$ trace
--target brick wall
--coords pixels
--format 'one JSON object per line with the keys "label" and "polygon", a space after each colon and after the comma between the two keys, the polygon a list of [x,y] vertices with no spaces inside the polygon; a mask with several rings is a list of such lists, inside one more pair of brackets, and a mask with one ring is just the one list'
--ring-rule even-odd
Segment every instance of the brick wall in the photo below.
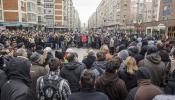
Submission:
{"label": "brick wall", "polygon": [[4,21],[11,22],[20,20],[18,18],[18,12],[4,12]]}
{"label": "brick wall", "polygon": [[3,0],[3,6],[4,10],[18,10],[18,0]]}

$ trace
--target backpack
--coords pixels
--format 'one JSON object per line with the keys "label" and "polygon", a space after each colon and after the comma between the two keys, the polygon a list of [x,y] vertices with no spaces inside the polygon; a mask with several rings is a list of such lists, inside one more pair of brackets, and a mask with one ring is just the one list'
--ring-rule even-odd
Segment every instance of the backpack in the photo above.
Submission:
{"label": "backpack", "polygon": [[56,79],[49,79],[49,77],[48,76],[44,76],[43,79],[44,85],[42,91],[41,96],[44,96],[44,100],[62,100],[62,92],[61,94],[62,88],[64,81],[63,79],[59,77]]}

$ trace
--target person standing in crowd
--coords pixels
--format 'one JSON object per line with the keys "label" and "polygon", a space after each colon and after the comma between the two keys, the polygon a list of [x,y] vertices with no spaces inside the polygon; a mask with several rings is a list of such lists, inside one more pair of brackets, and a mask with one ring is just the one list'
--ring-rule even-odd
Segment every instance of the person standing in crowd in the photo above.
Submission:
{"label": "person standing in crowd", "polygon": [[81,38],[82,43],[83,47],[85,47],[87,42],[87,36],[86,35],[82,35]]}
{"label": "person standing in crowd", "polygon": [[125,99],[127,96],[127,89],[125,84],[124,81],[119,78],[118,75],[117,71],[120,66],[121,62],[122,61],[118,58],[115,59],[107,62],[106,68],[106,72],[103,74],[105,75],[103,75],[96,80],[96,89],[108,95],[109,99],[110,100],[125,100]]}
{"label": "person standing in crowd", "polygon": [[61,62],[62,63],[60,68],[61,70],[64,65],[64,53],[60,51],[55,51],[55,57],[59,59]]}
{"label": "person standing in crowd", "polygon": [[55,49],[59,49],[60,45],[59,47],[59,38],[60,38],[58,34],[55,34],[54,37],[54,45]]}
{"label": "person standing in crowd", "polygon": [[59,39],[59,44],[60,48],[62,48],[63,50],[64,46],[64,39],[65,39],[62,33]]}
{"label": "person standing in crowd", "polygon": [[175,49],[172,53],[171,64],[169,65],[171,65],[169,69],[170,70],[168,74],[169,74],[169,77],[167,77],[168,79],[167,78],[168,81],[165,88],[164,89],[165,93],[167,94],[174,95],[175,93]]}
{"label": "person standing in crowd", "polygon": [[127,90],[129,91],[133,88],[137,86],[137,76],[136,76],[138,68],[136,61],[133,57],[130,56],[128,57],[127,58],[124,62],[124,66],[125,66],[123,70],[119,71],[119,76],[126,84]]}
{"label": "person standing in crowd", "polygon": [[100,51],[102,51],[105,55],[105,60],[108,61],[112,59],[112,55],[110,53],[109,49],[107,45],[103,45],[100,49]]}
{"label": "person standing in crowd", "polygon": [[105,55],[103,52],[97,52],[96,57],[97,57],[97,61],[94,62],[91,69],[95,74],[96,78],[102,75],[102,73],[103,75],[106,70],[106,66]]}
{"label": "person standing in crowd", "polygon": [[120,66],[119,71],[124,69],[125,67],[124,62],[129,55],[128,51],[127,50],[123,50],[121,51],[116,55],[114,55],[114,58],[119,57],[120,58],[122,62]]}
{"label": "person standing in crowd", "polygon": [[76,93],[71,94],[68,99],[69,100],[109,100],[107,95],[103,94],[105,93],[98,92],[96,91],[94,87],[95,87],[95,74],[90,70],[84,70],[81,76],[80,81],[81,91]]}
{"label": "person standing in crowd", "polygon": [[134,88],[130,91],[126,100],[151,100],[156,96],[164,93],[162,91],[158,86],[152,84],[151,79],[151,74],[148,68],[144,67],[140,67],[137,73],[138,86]]}
{"label": "person standing in crowd", "polygon": [[175,39],[174,41],[170,41],[169,45],[170,45],[171,50],[170,51],[170,55],[172,55],[174,50],[175,50]]}
{"label": "person standing in crowd", "polygon": [[101,46],[101,41],[99,33],[96,37],[95,41],[96,45],[96,49],[99,49]]}
{"label": "person standing in crowd", "polygon": [[23,58],[17,57],[19,58],[14,58],[9,61],[7,65],[7,75],[9,80],[5,83],[1,89],[1,96],[0,100],[32,100],[31,95],[32,97],[30,90],[30,86],[31,82],[30,77],[30,70],[31,64],[29,60]]}
{"label": "person standing in crowd", "polygon": [[65,64],[63,68],[62,68],[60,73],[61,77],[62,77],[67,80],[68,80],[69,84],[70,84],[71,92],[78,92],[80,91],[80,87],[79,82],[82,71],[85,69],[85,65],[77,61],[76,54],[74,53],[68,53],[67,57],[66,58],[68,62],[68,63]]}
{"label": "person standing in crowd", "polygon": [[90,49],[92,41],[92,36],[90,35],[88,36],[87,37],[87,45]]}
{"label": "person standing in crowd", "polygon": [[175,48],[173,52],[172,50],[171,62],[170,73],[171,74],[175,69]]}
{"label": "person standing in crowd", "polygon": [[31,85],[32,95],[34,96],[31,96],[35,99],[33,100],[37,100],[36,90],[36,86],[37,80],[40,76],[46,75],[48,71],[47,70],[43,65],[45,62],[45,58],[40,54],[36,52],[35,52],[31,55],[30,59],[32,62],[32,66],[30,72],[32,84]]}
{"label": "person standing in crowd", "polygon": [[168,80],[166,87],[164,89],[165,93],[170,95],[174,95],[175,93],[175,69],[171,74],[171,75]]}
{"label": "person standing in crowd", "polygon": [[93,66],[93,64],[96,60],[95,54],[93,50],[90,50],[88,53],[87,57],[84,58],[82,62],[85,64],[87,69],[91,69]]}
{"label": "person standing in crowd", "polygon": [[4,70],[5,63],[4,58],[1,53],[3,52],[1,50],[4,49],[0,47],[0,93],[1,95],[1,89],[4,84],[7,80],[7,76]]}
{"label": "person standing in crowd", "polygon": [[114,54],[114,38],[111,38],[110,41],[110,45],[109,43],[110,49],[110,53],[113,54]]}
{"label": "person standing in crowd", "polygon": [[28,59],[27,56],[28,58],[27,54],[26,49],[20,48],[21,49],[17,49],[16,53],[15,51],[15,56],[18,57],[19,57],[23,58]]}
{"label": "person standing in crowd", "polygon": [[152,81],[154,85],[161,86],[163,85],[164,79],[164,78],[166,74],[165,74],[166,72],[165,67],[166,69],[165,65],[161,60],[161,56],[159,55],[156,47],[149,47],[147,53],[147,54],[144,60],[140,61],[139,63],[139,67],[143,67],[141,66],[148,68],[151,74],[151,81]]}
{"label": "person standing in crowd", "polygon": [[50,71],[47,75],[43,76],[42,75],[39,79],[38,77],[36,89],[38,95],[38,99],[41,100],[67,100],[69,95],[71,94],[71,91],[67,81],[60,76],[60,70],[61,64],[62,64],[60,60],[56,58],[53,59],[52,58],[49,64]]}

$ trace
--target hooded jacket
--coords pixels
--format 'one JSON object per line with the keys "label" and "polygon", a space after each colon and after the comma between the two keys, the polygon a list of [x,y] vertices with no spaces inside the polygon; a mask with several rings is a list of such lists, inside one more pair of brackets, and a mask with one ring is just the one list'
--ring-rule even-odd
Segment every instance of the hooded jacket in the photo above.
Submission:
{"label": "hooded jacket", "polygon": [[127,91],[124,81],[118,78],[118,75],[115,73],[107,73],[106,71],[106,73],[99,78],[98,78],[96,82],[96,86],[97,90],[98,90],[108,95],[109,99],[110,100],[125,100],[125,99],[127,95]]}
{"label": "hooded jacket", "polygon": [[31,84],[30,75],[30,68],[31,64],[27,59],[21,58],[13,58],[12,61],[11,59],[7,65],[7,75],[9,79],[10,80],[6,82],[2,88],[1,98],[0,100],[31,100],[30,89],[30,82]]}
{"label": "hooded jacket", "polygon": [[161,86],[164,80],[165,75],[166,71],[165,69],[165,65],[161,60],[161,58],[159,54],[157,53],[152,53],[154,54],[147,55],[145,59],[139,62],[139,67],[144,67],[148,68],[151,74],[151,81],[152,81],[154,85]]}
{"label": "hooded jacket", "polygon": [[144,79],[138,83],[138,87],[134,88],[130,91],[126,100],[151,100],[157,95],[163,94],[163,93],[160,88],[152,84],[150,80],[144,80]]}
{"label": "hooded jacket", "polygon": [[70,86],[71,92],[79,92],[80,91],[80,87],[79,83],[81,74],[85,67],[84,64],[77,62],[70,62],[66,64],[65,64],[63,68],[62,68],[60,73],[61,77],[65,79],[69,82]]}

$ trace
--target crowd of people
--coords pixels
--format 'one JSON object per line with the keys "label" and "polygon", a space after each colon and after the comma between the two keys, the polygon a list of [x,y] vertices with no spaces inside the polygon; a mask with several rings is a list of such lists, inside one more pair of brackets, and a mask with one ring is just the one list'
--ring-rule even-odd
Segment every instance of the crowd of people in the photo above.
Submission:
{"label": "crowd of people", "polygon": [[[0,33],[0,100],[174,100],[175,98],[175,40],[158,40],[157,38],[144,36],[129,36],[125,33],[107,34],[97,33],[85,35],[86,34],[72,33],[66,33],[62,34],[20,30],[14,31],[5,30]],[[92,49],[89,49],[85,58],[81,61],[78,60],[78,54],[69,47],[86,47],[100,49],[97,53]],[[61,47],[62,51],[59,50]]]}

